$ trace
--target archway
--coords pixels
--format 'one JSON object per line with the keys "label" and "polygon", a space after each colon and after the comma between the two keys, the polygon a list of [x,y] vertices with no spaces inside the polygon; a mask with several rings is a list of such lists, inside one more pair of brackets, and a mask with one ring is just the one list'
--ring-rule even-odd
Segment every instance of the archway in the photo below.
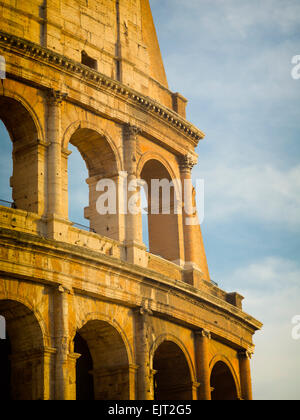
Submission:
{"label": "archway", "polygon": [[93,400],[95,399],[93,378],[92,374],[93,370],[93,361],[88,346],[86,342],[81,335],[77,333],[74,340],[74,352],[81,355],[76,364],[76,399],[86,401]]}
{"label": "archway", "polygon": [[[89,206],[81,210],[84,214],[85,219],[89,220],[90,230],[107,237],[114,239],[119,240],[119,217],[117,207],[114,212],[108,212],[105,214],[100,214],[97,205],[100,196],[108,191],[104,188],[101,192],[98,187],[98,182],[105,179],[113,181],[117,187],[119,173],[116,155],[105,136],[93,129],[89,128],[78,128],[71,137],[69,143],[78,149],[86,165],[88,173],[88,178],[86,181],[89,187]],[[65,177],[65,203],[68,203],[68,177]],[[78,173],[72,174],[79,178],[84,178],[84,173]],[[68,171],[68,163],[66,157],[64,165],[66,173]],[[71,177],[71,172],[68,176]],[[117,206],[117,196],[116,199]]]}
{"label": "archway", "polygon": [[119,332],[107,322],[95,320],[87,323],[79,330],[75,339],[75,352],[83,355],[77,361],[76,367],[78,376],[77,377],[78,384],[76,385],[77,393],[77,399],[85,399],[82,390],[85,384],[93,395],[86,396],[86,399],[105,400],[128,400],[130,395],[129,376],[129,363],[127,351],[125,344]]}
{"label": "archway", "polygon": [[210,382],[212,390],[212,400],[237,400],[238,396],[234,378],[228,366],[223,362],[219,360],[214,366],[211,373],[211,378]]}
{"label": "archway", "polygon": [[154,396],[155,400],[193,400],[192,387],[192,382],[190,370],[185,355],[178,345],[171,341],[164,341],[158,348],[155,353],[153,363],[153,368],[156,372],[154,382]]}
{"label": "archway", "polygon": [[0,386],[1,390],[0,399],[15,400],[36,400],[43,399],[44,379],[44,352],[43,337],[41,329],[36,317],[32,311],[24,305],[18,302],[10,300],[0,300],[0,315],[4,317],[6,322],[6,340],[0,340],[0,363],[1,377]]}
{"label": "archway", "polygon": [[0,205],[10,206],[12,199],[12,191],[10,187],[10,179],[12,175],[13,168],[12,155],[12,143],[8,132],[3,122],[0,119],[0,133],[1,145],[0,168]]}
{"label": "archway", "polygon": [[161,162],[155,159],[150,159],[145,163],[141,172],[140,177],[144,181],[147,186],[146,193],[148,201],[148,227],[149,249],[151,253],[173,262],[178,262],[182,259],[182,255],[179,228],[178,200],[180,200],[179,193],[175,180],[173,180],[169,172]]}
{"label": "archway", "polygon": [[[45,207],[44,197],[40,198],[43,193],[43,185],[41,181],[44,171],[42,167],[41,159],[39,159],[39,152],[38,131],[33,117],[27,108],[17,100],[8,97],[0,96],[0,117],[13,143],[13,173],[11,178],[12,198],[17,208],[31,212],[37,213],[41,213]],[[1,130],[3,134],[3,126]]]}

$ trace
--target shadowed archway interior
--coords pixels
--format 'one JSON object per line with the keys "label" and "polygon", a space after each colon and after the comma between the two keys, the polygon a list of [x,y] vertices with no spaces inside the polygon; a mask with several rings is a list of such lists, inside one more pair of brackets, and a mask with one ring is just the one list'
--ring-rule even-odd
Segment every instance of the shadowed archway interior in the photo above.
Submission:
{"label": "shadowed archway interior", "polygon": [[43,348],[44,350],[42,332],[40,326],[33,312],[21,303],[10,300],[0,300],[0,315],[4,317],[6,321],[6,326],[7,340],[0,340],[0,355],[1,375],[0,384],[1,394],[0,398],[8,400],[36,400],[43,399],[43,388],[44,384],[43,371]]}
{"label": "shadowed archway interior", "polygon": [[170,341],[164,341],[158,348],[155,353],[153,364],[153,368],[156,372],[154,382],[155,396],[155,400],[192,400],[192,383],[191,376],[188,364],[184,354],[177,344]]}
{"label": "shadowed archway interior", "polygon": [[89,321],[86,325],[79,330],[75,338],[74,345],[75,352],[82,355],[77,361],[76,370],[77,377],[76,379],[77,399],[90,400],[129,400],[129,362],[126,347],[122,338],[118,331],[108,323],[103,321]]}
{"label": "shadowed archway interior", "polygon": [[238,398],[235,382],[231,372],[227,365],[223,362],[219,361],[215,365],[212,371],[211,376],[212,400],[237,400]]}

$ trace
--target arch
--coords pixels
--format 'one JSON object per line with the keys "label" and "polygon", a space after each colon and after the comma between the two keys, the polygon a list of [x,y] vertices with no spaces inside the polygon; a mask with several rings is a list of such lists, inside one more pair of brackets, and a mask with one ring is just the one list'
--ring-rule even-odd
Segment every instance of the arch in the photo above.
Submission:
{"label": "arch", "polygon": [[137,165],[137,177],[140,179],[143,168],[148,161],[152,160],[156,160],[160,162],[166,169],[170,176],[173,181],[177,178],[176,173],[174,169],[166,159],[161,155],[159,153],[150,151],[143,154],[140,158]]}
{"label": "arch", "polygon": [[83,328],[88,322],[93,321],[101,321],[105,322],[115,329],[121,337],[125,345],[128,357],[129,364],[134,364],[134,360],[132,347],[125,332],[118,322],[114,319],[101,312],[93,312],[88,314],[82,319],[78,323],[71,333],[72,340],[73,340],[77,332]]}
{"label": "arch", "polygon": [[156,339],[151,348],[150,353],[150,358],[152,369],[153,367],[153,358],[156,351],[159,346],[165,341],[171,341],[178,346],[184,355],[187,361],[189,368],[191,376],[193,382],[196,382],[196,373],[194,365],[191,357],[186,347],[182,341],[174,335],[170,334],[162,334]]}
{"label": "arch", "polygon": [[78,120],[71,124],[66,130],[63,136],[62,143],[62,150],[68,150],[68,146],[73,136],[78,130],[82,129],[94,131],[98,133],[102,137],[106,139],[114,154],[116,159],[117,167],[118,172],[123,170],[123,166],[119,151],[113,140],[109,134],[106,130],[102,130],[99,126],[89,121],[85,120]]}
{"label": "arch", "polygon": [[41,178],[45,172],[39,157],[39,150],[44,138],[42,130],[37,117],[35,113],[25,99],[8,90],[5,90],[5,95],[0,97],[0,118],[3,122],[8,132],[13,144],[13,173],[11,178],[12,198],[17,208],[27,211],[37,213],[41,213],[45,206]]}
{"label": "arch", "polygon": [[[45,144],[45,134],[39,119],[34,109],[31,105],[24,97],[20,95],[15,91],[12,90],[8,88],[6,83],[4,95],[1,95],[0,99],[4,98],[8,98],[9,99],[14,100],[19,103],[21,107],[25,109],[32,120],[37,133],[36,142],[40,142]],[[6,113],[4,114],[9,114],[9,110],[5,109],[1,111]],[[11,133],[10,132],[12,141],[13,141],[13,133]],[[14,118],[14,125],[16,125],[15,120]]]}
{"label": "arch", "polygon": [[[128,349],[128,341],[124,339],[126,336],[118,324],[105,317],[94,314],[90,314],[77,330],[77,334],[75,337],[75,353],[81,348],[85,351],[83,354],[79,352],[85,360],[84,370],[79,371],[80,367],[81,358],[78,359],[76,368],[77,384],[77,397],[81,400],[80,389],[87,387],[93,390],[94,396],[89,399],[104,400],[128,400],[130,396],[130,366],[132,362],[132,354]],[[91,387],[90,381],[87,376],[87,368],[88,364],[93,379]],[[82,384],[81,377],[87,382]]]}
{"label": "arch", "polygon": [[[163,158],[155,154],[147,153],[139,163],[138,174],[142,180],[144,180],[147,186],[146,194],[148,197],[148,233],[150,253],[157,255],[172,262],[179,263],[184,260],[183,240],[181,207],[182,197],[180,185],[173,171]],[[154,180],[158,181],[155,189],[153,183]]]}
{"label": "arch", "polygon": [[13,168],[12,151],[13,145],[9,134],[5,126],[0,119],[0,137],[1,141],[0,172],[0,205],[11,205],[12,199],[12,190],[10,184],[10,180],[13,172]]}
{"label": "arch", "polygon": [[51,347],[51,338],[49,333],[44,319],[42,315],[37,306],[39,305],[33,305],[31,301],[25,296],[21,296],[18,294],[13,293],[9,291],[5,291],[0,294],[0,301],[11,301],[16,302],[23,306],[32,313],[37,321],[42,333],[42,343],[43,347]]}
{"label": "arch", "polygon": [[235,400],[240,399],[240,388],[238,379],[235,371],[231,363],[228,358],[223,355],[216,355],[210,364],[210,382],[212,390],[212,400]]}
{"label": "arch", "polygon": [[0,388],[11,389],[6,394],[6,399],[21,400],[36,400],[44,398],[44,384],[45,380],[44,373],[44,338],[41,326],[34,312],[18,300],[0,299],[0,314],[6,319],[7,341],[6,345],[1,344],[0,353],[0,363],[7,365],[6,377],[1,379],[2,382]]}
{"label": "arch", "polygon": [[[63,170],[68,174],[68,162],[67,158],[69,154],[66,151],[69,143],[76,147],[80,153],[82,158],[85,162],[88,172],[88,177],[87,181],[89,188],[89,206],[84,209],[84,217],[89,220],[91,230],[101,235],[116,240],[120,240],[120,217],[117,207],[115,210],[105,214],[99,214],[97,204],[102,194],[106,193],[105,189],[100,191],[97,187],[99,181],[108,179],[113,182],[117,193],[117,186],[119,178],[119,174],[122,169],[121,159],[117,148],[115,144],[105,131],[100,130],[98,126],[86,121],[79,121],[74,123],[66,130],[63,140],[63,155],[66,159],[63,159]],[[64,180],[65,203],[68,203],[68,178],[67,175]],[[65,216],[68,217],[68,207],[66,204],[66,212]],[[117,201],[116,197],[116,207]]]}
{"label": "arch", "polygon": [[195,372],[188,352],[182,342],[175,337],[170,335],[163,335],[154,344],[151,351],[151,365],[155,373],[154,384],[154,394],[156,400],[193,400],[193,385],[195,382]]}

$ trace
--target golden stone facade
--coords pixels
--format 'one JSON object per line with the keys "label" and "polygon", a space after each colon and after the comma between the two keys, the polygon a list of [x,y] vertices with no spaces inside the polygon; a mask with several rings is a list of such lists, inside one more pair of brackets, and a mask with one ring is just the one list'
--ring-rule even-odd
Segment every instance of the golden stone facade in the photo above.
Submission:
{"label": "golden stone facade", "polygon": [[[104,177],[120,183],[122,174],[127,173],[129,179],[191,179],[191,170],[197,159],[195,148],[205,135],[185,119],[186,98],[169,90],[148,0],[5,0],[0,2],[0,54],[6,61],[6,78],[0,86],[0,116],[10,135],[13,145],[13,174],[11,181],[14,204],[12,208],[0,207],[0,314],[6,318],[8,339],[1,342],[1,395],[8,399],[49,400],[95,399],[100,400],[184,400],[251,399],[250,357],[254,349],[252,337],[262,324],[242,311],[242,297],[236,293],[225,293],[210,281],[200,226],[186,226],[183,214],[149,215],[150,253],[143,243],[141,216],[133,214],[98,215],[96,183]],[[93,231],[89,232],[76,228],[68,218],[68,171],[69,143],[77,147],[88,168],[89,208],[83,209]]]}

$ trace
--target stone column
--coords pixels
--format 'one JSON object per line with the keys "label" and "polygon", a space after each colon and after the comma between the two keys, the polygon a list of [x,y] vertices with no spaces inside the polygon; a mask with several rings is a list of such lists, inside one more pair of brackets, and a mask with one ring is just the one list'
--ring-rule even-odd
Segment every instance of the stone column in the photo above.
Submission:
{"label": "stone column", "polygon": [[68,323],[69,319],[68,296],[70,291],[61,286],[55,291],[54,302],[55,335],[55,344],[57,352],[56,355],[55,384],[55,400],[68,400],[69,396],[69,328]]}
{"label": "stone column", "polygon": [[135,310],[135,337],[136,355],[138,368],[137,377],[137,400],[154,400],[154,378],[155,372],[151,370],[150,365],[150,342],[149,323],[149,319],[152,314],[152,310],[142,307]]}
{"label": "stone column", "polygon": [[245,350],[240,352],[239,355],[240,377],[241,385],[241,389],[242,399],[245,400],[251,400],[253,399],[252,394],[252,389],[251,372],[250,361],[252,356],[251,352]]}
{"label": "stone column", "polygon": [[180,169],[182,186],[183,208],[183,224],[184,238],[185,256],[185,260],[186,264],[192,266],[196,263],[195,246],[194,239],[195,241],[194,232],[194,226],[189,223],[190,218],[194,216],[190,213],[193,206],[192,194],[193,190],[191,172],[193,168],[197,161],[190,155],[186,155],[181,158],[180,163]]}
{"label": "stone column", "polygon": [[210,281],[210,277],[207,262],[200,224],[196,207],[195,189],[193,189],[191,171],[197,161],[195,156],[189,154],[182,157],[180,161],[180,167],[183,196],[183,227],[184,237],[185,259],[185,281],[196,287],[199,287],[202,280]]}
{"label": "stone column", "polygon": [[56,349],[50,348],[48,347],[44,349],[44,386],[43,390],[44,394],[44,400],[53,400],[54,398],[54,393],[53,372],[55,364],[56,353]]}
{"label": "stone column", "polygon": [[61,106],[62,102],[68,95],[56,90],[51,90],[48,96],[48,140],[49,144],[48,153],[48,215],[57,216],[62,216],[62,159],[61,136]]}
{"label": "stone column", "polygon": [[132,401],[136,400],[137,398],[137,378],[138,366],[133,364],[131,365],[129,365],[129,400]]}
{"label": "stone column", "polygon": [[211,333],[208,331],[203,329],[195,333],[196,343],[196,365],[198,381],[200,384],[198,391],[198,396],[199,400],[211,400],[210,372],[209,365],[209,342],[211,338]]}
{"label": "stone column", "polygon": [[[124,142],[123,146],[124,152],[124,160],[125,172],[127,172],[127,192],[124,192],[126,196],[124,200],[125,214],[125,244],[127,251],[127,260],[132,263],[146,266],[145,257],[146,246],[143,244],[142,237],[142,229],[141,214],[136,214],[130,211],[130,203],[132,203],[138,192],[137,179],[137,137],[140,132],[140,129],[127,123],[124,127]],[[130,185],[133,186],[133,191],[130,191]]]}
{"label": "stone column", "polygon": [[68,396],[68,400],[75,401],[77,397],[76,392],[76,379],[77,381],[76,374],[76,367],[77,361],[81,356],[81,354],[75,353],[69,353],[68,358],[68,369],[69,377]]}

